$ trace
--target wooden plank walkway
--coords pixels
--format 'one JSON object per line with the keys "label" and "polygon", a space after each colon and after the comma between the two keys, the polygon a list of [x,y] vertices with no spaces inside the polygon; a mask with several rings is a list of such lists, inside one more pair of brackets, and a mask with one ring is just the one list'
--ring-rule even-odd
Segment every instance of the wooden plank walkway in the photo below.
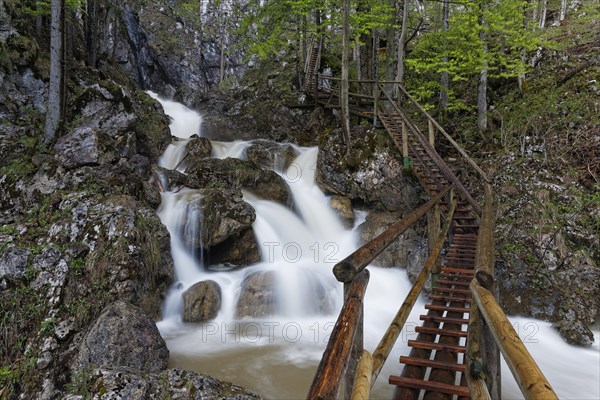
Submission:
{"label": "wooden plank walkway", "polygon": [[[399,109],[393,110],[380,107],[378,117],[402,155],[402,128],[404,124],[407,133],[409,157],[412,163],[411,168],[422,187],[433,197],[450,184],[457,186],[458,203],[453,217],[452,234],[449,238],[449,247],[442,264],[441,272],[429,296],[430,303],[425,306],[427,313],[419,317],[423,324],[416,328],[417,336],[415,340],[409,340],[410,355],[401,357],[400,361],[404,366],[401,376],[391,375],[388,382],[396,386],[394,399],[419,399],[423,391],[423,399],[469,399],[470,394],[466,384],[465,365],[466,338],[469,320],[471,297],[469,283],[473,279],[478,228],[478,215],[481,211],[471,196],[434,149],[421,135],[406,129],[407,118]],[[315,102],[326,108],[340,108],[337,81],[330,79],[327,92],[319,90],[317,80],[306,81],[315,95]],[[358,96],[349,104],[351,114],[370,119],[374,117],[374,102],[366,96]],[[317,71],[318,59],[314,55],[319,49],[314,49],[307,69],[312,72]],[[446,214],[451,205],[449,201],[441,205],[442,212]]]}
{"label": "wooden plank walkway", "polygon": [[[418,399],[423,391],[425,399],[451,399],[457,396],[461,399],[471,398],[464,377],[466,340],[469,317],[471,294],[468,286],[473,277],[478,228],[477,215],[465,198],[460,198],[453,220],[452,234],[449,239],[450,245],[442,263],[441,273],[429,297],[430,303],[425,306],[427,313],[419,317],[423,324],[415,330],[418,334],[415,340],[409,340],[408,344],[411,350],[408,356],[402,356],[399,361],[405,365],[400,376],[393,375],[389,377],[389,383],[396,386],[394,399]],[[452,182],[449,178],[449,168],[430,155],[434,148],[425,148],[429,145],[409,132],[408,144],[412,170],[423,188],[432,196]],[[379,117],[388,133],[402,152],[402,116],[387,112],[380,112]],[[448,203],[442,203],[442,210],[447,211]]]}

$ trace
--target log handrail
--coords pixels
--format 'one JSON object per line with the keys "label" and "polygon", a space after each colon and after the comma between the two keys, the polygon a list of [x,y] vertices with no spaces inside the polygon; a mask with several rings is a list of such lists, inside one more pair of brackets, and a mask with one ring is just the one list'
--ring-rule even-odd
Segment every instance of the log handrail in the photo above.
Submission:
{"label": "log handrail", "polygon": [[[485,199],[484,208],[480,223],[476,255],[476,274],[470,285],[470,290],[475,301],[472,305],[467,344],[467,354],[469,369],[467,376],[468,385],[473,396],[484,399],[497,397],[493,390],[489,391],[484,379],[487,374],[484,368],[492,365],[484,365],[482,358],[482,353],[493,354],[496,345],[503,355],[506,362],[522,393],[526,399],[554,399],[558,398],[543,374],[521,340],[500,306],[493,292],[494,284],[494,213],[491,184],[484,185]],[[486,364],[499,362],[494,357],[485,360]],[[483,330],[488,330],[492,338],[485,336]],[[496,377],[492,377],[492,383],[499,384]]]}
{"label": "log handrail", "polygon": [[430,209],[447,194],[452,186],[449,185],[434,196],[426,203],[409,214],[408,216],[393,224],[385,231],[361,247],[334,266],[333,272],[337,280],[341,282],[350,282],[386,248]]}
{"label": "log handrail", "polygon": [[473,209],[478,215],[482,214],[480,205],[473,199],[471,195],[461,182],[447,166],[441,157],[419,130],[399,107],[389,94],[388,94],[383,85],[380,85],[380,89],[384,96],[405,123],[433,161],[446,178],[452,182],[465,200],[467,200]]}
{"label": "log handrail", "polygon": [[386,331],[373,354],[373,362],[371,384],[374,384],[391,350],[404,326],[413,307],[426,282],[427,278],[430,274],[438,259],[449,230],[456,207],[456,201],[454,198],[447,214],[445,224],[437,239],[433,249],[422,269],[393,320]]}
{"label": "log handrail", "polygon": [[489,326],[497,344],[523,395],[527,400],[543,399],[547,400],[558,399],[556,394],[521,340],[517,333],[490,291],[480,284],[479,279],[474,279],[470,286],[470,290],[485,321]]}
{"label": "log handrail", "polygon": [[421,112],[442,134],[453,146],[461,155],[478,173],[483,179],[487,183],[491,183],[490,179],[487,176],[484,172],[478,165],[475,161],[470,158],[465,151],[445,130],[408,92],[400,83],[398,86],[401,90]]}
{"label": "log handrail", "polygon": [[336,399],[350,358],[355,335],[358,329],[359,322],[361,319],[363,299],[369,279],[369,270],[364,270],[351,281],[345,299],[344,304],[333,329],[325,351],[315,374],[307,399],[315,400],[320,399]]}

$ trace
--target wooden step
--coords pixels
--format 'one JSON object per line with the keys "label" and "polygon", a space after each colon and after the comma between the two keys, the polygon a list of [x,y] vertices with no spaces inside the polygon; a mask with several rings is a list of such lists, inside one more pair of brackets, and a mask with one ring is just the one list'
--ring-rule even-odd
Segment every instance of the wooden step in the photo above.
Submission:
{"label": "wooden step", "polygon": [[475,254],[471,253],[465,253],[457,252],[456,250],[451,250],[447,255],[446,253],[445,258],[450,259],[472,259]]}
{"label": "wooden step", "polygon": [[467,224],[463,225],[459,224],[455,224],[454,227],[456,229],[472,229],[479,228],[479,225],[475,224]]}
{"label": "wooden step", "polygon": [[469,321],[468,319],[458,318],[440,317],[428,315],[420,315],[420,320],[425,321],[429,321],[433,322],[444,323],[462,325],[466,325],[470,322]]}
{"label": "wooden step", "polygon": [[473,216],[470,215],[466,216],[459,216],[455,215],[454,217],[453,215],[453,220],[476,220],[477,218]]}
{"label": "wooden step", "polygon": [[476,252],[476,248],[463,246],[451,246],[448,254],[456,253],[459,254],[467,254],[474,255]]}
{"label": "wooden step", "polygon": [[443,272],[439,275],[440,279],[461,279],[465,282],[470,282],[472,278],[473,277],[469,274],[459,274],[447,273]]}
{"label": "wooden step", "polygon": [[474,275],[476,271],[473,269],[460,268],[442,267],[441,270],[443,272],[454,273],[459,274],[470,275]]}
{"label": "wooden step", "polygon": [[475,241],[476,243],[477,239],[477,235],[471,234],[456,234],[455,237],[467,240]]}
{"label": "wooden step", "polygon": [[445,311],[461,313],[468,313],[470,312],[470,308],[463,307],[443,306],[429,304],[425,304],[425,309],[440,311]]}
{"label": "wooden step", "polygon": [[469,391],[467,387],[452,385],[436,382],[423,380],[419,379],[407,378],[391,375],[389,378],[389,383],[396,386],[420,390],[424,390],[460,396],[463,397],[470,397]]}
{"label": "wooden step", "polygon": [[469,289],[446,288],[444,287],[434,287],[433,290],[434,291],[446,293],[468,294],[470,294],[471,293]]}
{"label": "wooden step", "polygon": [[461,297],[457,297],[440,295],[435,295],[431,294],[427,297],[431,300],[443,301],[447,301],[459,303],[468,303],[472,302],[470,298]]}
{"label": "wooden step", "polygon": [[462,353],[466,352],[466,346],[454,345],[445,344],[441,343],[435,343],[423,341],[413,340],[408,340],[408,346],[410,347],[422,349],[441,351],[456,353]]}
{"label": "wooden step", "polygon": [[415,332],[425,334],[432,335],[436,335],[456,337],[467,337],[467,331],[457,330],[447,330],[435,328],[431,328],[420,326],[415,326]]}
{"label": "wooden step", "polygon": [[470,281],[464,282],[466,281],[461,281],[442,279],[440,279],[436,281],[436,284],[438,284],[453,285],[467,287],[469,286],[471,282]]}
{"label": "wooden step", "polygon": [[448,362],[433,360],[404,356],[400,356],[400,363],[419,366],[440,369],[455,371],[464,372],[466,371],[466,365],[457,363]]}
{"label": "wooden step", "polygon": [[453,267],[461,267],[471,269],[474,267],[475,261],[474,259],[467,259],[445,258],[442,263],[444,266]]}

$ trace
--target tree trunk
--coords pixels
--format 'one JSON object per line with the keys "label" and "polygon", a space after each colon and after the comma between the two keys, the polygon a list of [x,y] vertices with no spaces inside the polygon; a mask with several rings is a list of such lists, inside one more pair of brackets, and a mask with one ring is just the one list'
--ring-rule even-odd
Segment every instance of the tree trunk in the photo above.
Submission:
{"label": "tree trunk", "polygon": [[[448,107],[449,76],[448,71],[443,71],[441,74],[441,85],[439,105],[440,112],[445,115],[447,111]],[[442,29],[445,33],[449,27],[448,18],[449,20],[449,0],[444,0],[442,7]],[[442,59],[443,63],[446,64],[448,63],[448,57],[445,55]]]}
{"label": "tree trunk", "polygon": [[97,0],[87,0],[87,12],[85,18],[86,46],[86,60],[88,65],[95,68],[97,63],[97,41],[98,37],[97,26]]}
{"label": "tree trunk", "polygon": [[566,17],[567,4],[567,0],[561,0],[561,4],[559,16],[559,21],[561,21],[565,19]]}
{"label": "tree trunk", "polygon": [[483,49],[484,59],[480,74],[480,78],[478,90],[478,99],[477,103],[478,113],[478,122],[479,130],[483,138],[485,138],[484,134],[487,130],[488,127],[487,122],[487,92],[488,70],[488,62],[486,58],[488,51],[488,46],[487,46],[485,33],[482,29],[480,33],[480,38],[483,45]]}
{"label": "tree trunk", "polygon": [[343,30],[342,67],[342,73],[340,85],[340,102],[343,138],[348,152],[350,149],[350,137],[349,114],[349,101],[348,97],[349,85],[349,51],[350,29],[349,23],[350,5],[350,0],[343,0]]}
{"label": "tree trunk", "polygon": [[547,0],[540,0],[540,13],[539,18],[540,16],[539,27],[540,29],[544,29],[546,23],[547,9]]}
{"label": "tree trunk", "polygon": [[356,78],[357,80],[361,80],[363,79],[362,74],[362,70],[361,66],[362,62],[361,52],[360,39],[359,37],[356,37],[354,41],[353,52],[353,58],[355,63],[356,73]]}
{"label": "tree trunk", "polygon": [[396,64],[397,56],[397,38],[396,34],[397,30],[394,28],[386,28],[386,39],[387,43],[385,76],[385,80],[394,80],[397,69],[397,62]]}
{"label": "tree trunk", "polygon": [[52,0],[51,5],[51,35],[50,58],[50,76],[48,105],[45,124],[45,131],[43,139],[43,143],[47,145],[54,140],[64,115],[64,92],[65,76],[64,55],[65,51],[64,40],[64,12],[65,14],[64,0]]}
{"label": "tree trunk", "polygon": [[[409,0],[403,0],[402,7],[402,20],[400,37],[398,43],[398,60],[397,69],[396,80],[403,84],[404,82],[405,65],[404,65],[407,28],[408,20],[408,16]],[[393,95],[397,95],[396,93]]]}

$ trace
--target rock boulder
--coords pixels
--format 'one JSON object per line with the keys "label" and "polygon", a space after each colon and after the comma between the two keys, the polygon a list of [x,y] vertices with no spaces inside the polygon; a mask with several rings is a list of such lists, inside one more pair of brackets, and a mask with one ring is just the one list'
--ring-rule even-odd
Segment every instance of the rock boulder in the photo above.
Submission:
{"label": "rock boulder", "polygon": [[107,307],[90,328],[85,335],[79,349],[76,363],[74,365],[75,371],[84,371],[96,367],[109,366],[118,366],[132,368],[147,372],[159,372],[167,368],[169,353],[165,342],[161,336],[154,322],[150,319],[138,308],[128,303],[121,301],[117,301]]}
{"label": "rock boulder", "polygon": [[247,275],[242,284],[241,292],[237,301],[236,314],[238,318],[251,317],[253,318],[271,316],[275,314],[277,310],[276,295],[276,275],[274,271],[264,272],[257,271]]}
{"label": "rock boulder", "polygon": [[201,322],[215,318],[221,306],[221,299],[222,295],[220,286],[215,282],[211,280],[198,282],[186,290],[183,295],[184,305],[183,321],[188,322]]}

